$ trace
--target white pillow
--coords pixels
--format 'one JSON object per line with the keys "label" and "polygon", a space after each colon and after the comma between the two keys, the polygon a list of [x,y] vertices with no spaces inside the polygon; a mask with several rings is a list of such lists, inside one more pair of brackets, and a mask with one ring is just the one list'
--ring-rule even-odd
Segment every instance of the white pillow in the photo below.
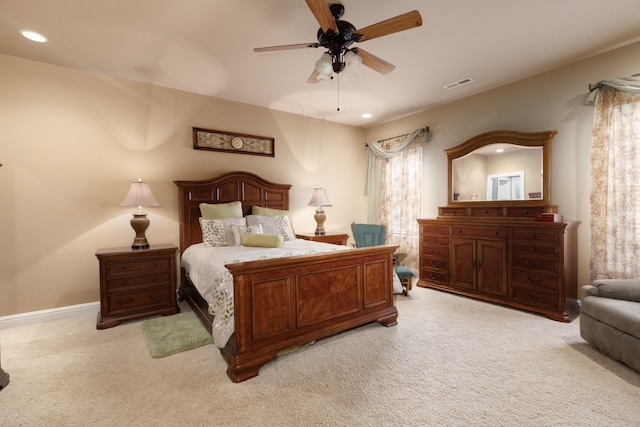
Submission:
{"label": "white pillow", "polygon": [[244,226],[242,225],[231,225],[232,230],[234,238],[234,245],[241,245],[242,237],[246,235],[257,234],[263,234],[262,223],[257,225]]}
{"label": "white pillow", "polygon": [[227,246],[225,235],[224,221],[222,220],[207,219],[200,217],[199,220],[201,228],[202,236],[204,245],[208,247]]}
{"label": "white pillow", "polygon": [[287,215],[282,216],[247,215],[247,225],[255,225],[262,224],[263,234],[277,235],[281,235],[284,241],[290,241],[295,240],[295,235],[292,228],[289,217]]}
{"label": "white pillow", "polygon": [[246,226],[246,220],[243,216],[242,218],[223,218],[224,224],[226,245],[229,246],[240,245],[240,239],[235,239],[233,227],[243,226],[242,227]]}

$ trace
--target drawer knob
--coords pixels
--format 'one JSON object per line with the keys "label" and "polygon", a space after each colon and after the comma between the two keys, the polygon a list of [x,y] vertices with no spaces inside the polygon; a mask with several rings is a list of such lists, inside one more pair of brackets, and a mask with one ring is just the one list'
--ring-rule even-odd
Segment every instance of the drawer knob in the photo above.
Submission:
{"label": "drawer knob", "polygon": [[122,266],[121,264],[121,269],[124,270],[128,269],[127,268],[127,265],[123,264]]}
{"label": "drawer knob", "polygon": [[153,263],[154,268],[155,267],[159,266],[158,265],[158,264],[155,260]]}
{"label": "drawer knob", "polygon": [[524,214],[528,214],[529,213],[528,209],[525,209],[524,212]]}
{"label": "drawer knob", "polygon": [[127,284],[127,281],[125,280],[124,280],[120,283],[124,286],[128,285]]}
{"label": "drawer knob", "polygon": [[158,281],[158,277],[156,276],[154,276],[153,279],[153,281],[157,282]]}

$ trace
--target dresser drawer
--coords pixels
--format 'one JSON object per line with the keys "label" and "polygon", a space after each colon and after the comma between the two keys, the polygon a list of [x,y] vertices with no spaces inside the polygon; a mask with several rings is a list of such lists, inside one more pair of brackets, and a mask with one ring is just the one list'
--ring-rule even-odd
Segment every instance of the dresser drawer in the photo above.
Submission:
{"label": "dresser drawer", "polygon": [[171,260],[167,258],[158,258],[154,259],[147,259],[127,261],[122,261],[106,262],[106,273],[108,277],[113,275],[131,272],[162,271],[166,271],[170,270]]}
{"label": "dresser drawer", "polygon": [[505,229],[487,228],[456,227],[454,227],[452,231],[452,236],[456,237],[469,238],[490,238],[502,240],[507,240],[507,232]]}
{"label": "dresser drawer", "polygon": [[432,244],[446,246],[449,244],[449,236],[447,235],[424,235],[423,238],[423,243],[426,244]]}
{"label": "dresser drawer", "polygon": [[428,256],[423,256],[423,260],[422,264],[423,268],[431,271],[435,270],[439,270],[448,271],[449,263],[448,259],[440,258],[436,258]]}
{"label": "dresser drawer", "polygon": [[534,243],[528,242],[512,242],[512,250],[515,252],[520,252],[532,254],[536,254],[554,256],[559,256],[559,250],[558,246],[538,245]]}
{"label": "dresser drawer", "polygon": [[526,241],[530,243],[533,242],[539,242],[551,244],[557,244],[560,240],[558,231],[548,230],[512,230],[511,240]]}
{"label": "dresser drawer", "polygon": [[514,285],[518,285],[518,284],[530,286],[538,288],[546,289],[552,291],[557,291],[559,287],[559,280],[557,276],[553,275],[546,275],[533,273],[529,272],[519,271],[514,271],[512,281]]}
{"label": "dresser drawer", "polygon": [[557,292],[543,290],[539,288],[529,288],[531,287],[512,285],[512,299],[515,301],[521,302],[526,304],[543,308],[553,308],[555,309],[559,307],[559,297]]}
{"label": "dresser drawer", "polygon": [[535,217],[539,213],[545,213],[545,207],[507,207],[507,217],[515,218],[516,217]]}
{"label": "dresser drawer", "polygon": [[517,255],[513,257],[513,265],[514,269],[526,270],[530,270],[549,273],[557,275],[559,270],[558,258],[542,257],[534,258],[522,255]]}
{"label": "dresser drawer", "polygon": [[449,253],[449,246],[431,245],[423,245],[423,255],[426,259],[426,257],[434,258],[434,257],[442,259],[448,259]]}
{"label": "dresser drawer", "polygon": [[444,216],[466,216],[467,214],[467,209],[465,208],[458,208],[440,207],[439,210],[439,215]]}
{"label": "dresser drawer", "polygon": [[444,235],[449,236],[449,226],[445,225],[441,225],[421,224],[421,232],[425,237],[428,235]]}
{"label": "dresser drawer", "polygon": [[134,276],[124,276],[107,280],[107,286],[109,290],[113,289],[149,285],[169,285],[171,281],[170,272],[167,271],[155,274],[140,275]]}
{"label": "dresser drawer", "polygon": [[108,297],[110,312],[113,315],[118,314],[119,312],[136,309],[143,309],[146,311],[151,306],[164,305],[171,306],[171,286],[161,287],[143,291],[113,294]]}
{"label": "dresser drawer", "polygon": [[503,216],[503,208],[501,207],[496,207],[490,208],[484,207],[482,208],[471,208],[470,210],[471,216],[482,216],[499,217]]}
{"label": "dresser drawer", "polygon": [[445,286],[449,286],[448,277],[448,271],[432,271],[424,269],[420,273],[420,280],[426,282]]}

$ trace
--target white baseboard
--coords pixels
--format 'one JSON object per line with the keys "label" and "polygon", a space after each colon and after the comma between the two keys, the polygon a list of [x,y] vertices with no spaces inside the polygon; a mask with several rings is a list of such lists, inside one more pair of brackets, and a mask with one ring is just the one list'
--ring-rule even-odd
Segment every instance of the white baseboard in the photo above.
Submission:
{"label": "white baseboard", "polygon": [[0,317],[0,329],[6,329],[57,320],[66,318],[93,314],[97,316],[97,314],[100,309],[100,301],[63,307],[30,312]]}

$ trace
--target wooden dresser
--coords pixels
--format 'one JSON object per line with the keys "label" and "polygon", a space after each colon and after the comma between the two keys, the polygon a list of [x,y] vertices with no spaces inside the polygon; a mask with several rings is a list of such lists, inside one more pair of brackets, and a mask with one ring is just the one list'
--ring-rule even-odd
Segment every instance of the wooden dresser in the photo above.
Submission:
{"label": "wooden dresser", "polygon": [[133,250],[129,247],[125,248],[99,249],[96,253],[100,266],[100,310],[96,325],[97,329],[104,329],[119,325],[123,321],[151,315],[168,315],[175,314],[180,311],[176,301],[177,269],[177,247],[172,245],[156,245],[144,250]]}
{"label": "wooden dresser", "polygon": [[577,298],[577,230],[580,222],[562,220],[551,198],[551,144],[556,130],[528,133],[505,130],[498,130],[477,135],[456,147],[445,150],[448,160],[448,205],[438,208],[437,219],[419,219],[420,253],[418,286],[435,288],[499,304],[543,314],[554,320],[570,322],[580,313]]}
{"label": "wooden dresser", "polygon": [[499,221],[474,218],[439,218],[435,219],[419,219],[420,235],[420,275],[418,286],[443,290],[521,309],[543,314],[554,320],[571,321],[579,314],[577,301],[577,230],[579,223],[574,221],[558,222],[542,222],[504,219]]}

